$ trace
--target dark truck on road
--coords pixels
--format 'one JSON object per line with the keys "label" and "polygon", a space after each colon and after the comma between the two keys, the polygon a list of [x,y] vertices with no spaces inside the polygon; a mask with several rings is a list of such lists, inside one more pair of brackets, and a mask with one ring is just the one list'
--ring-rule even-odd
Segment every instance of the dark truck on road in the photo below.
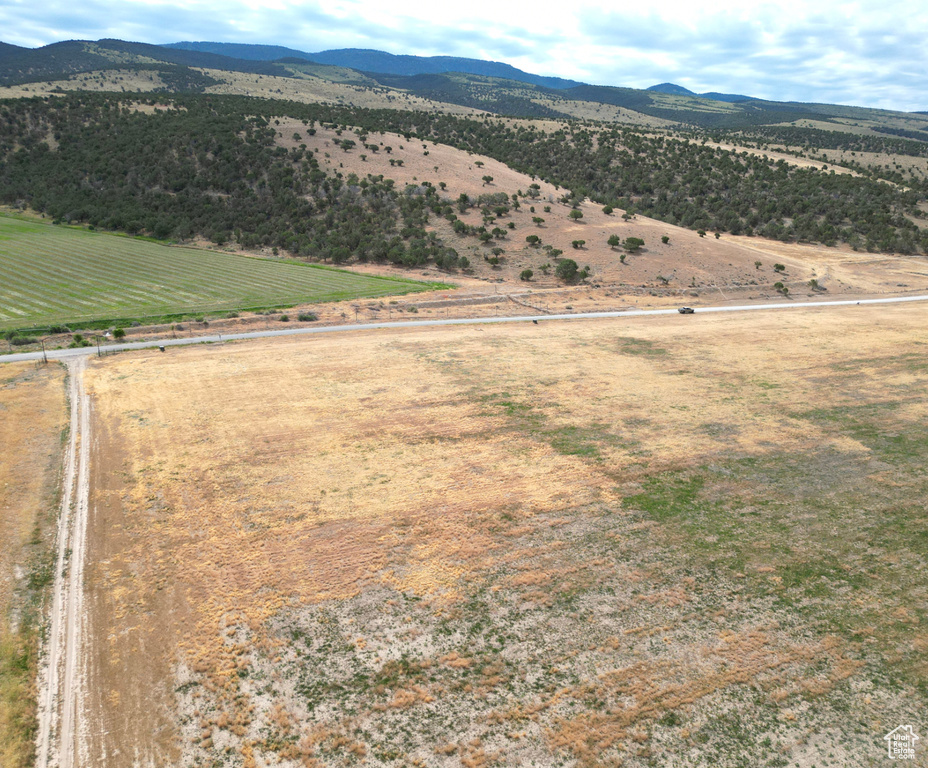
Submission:
{"label": "dark truck on road", "polygon": [[678,312],[681,314],[693,314],[695,311],[692,307],[679,307]]}

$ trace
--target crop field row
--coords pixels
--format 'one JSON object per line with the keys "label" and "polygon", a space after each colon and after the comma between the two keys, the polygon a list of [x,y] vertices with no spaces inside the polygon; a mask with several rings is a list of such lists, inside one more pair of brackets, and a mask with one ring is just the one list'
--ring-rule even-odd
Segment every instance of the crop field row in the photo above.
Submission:
{"label": "crop field row", "polygon": [[375,277],[287,261],[266,260],[211,251],[166,246],[148,241],[0,216],[0,330],[93,320],[149,317],[196,312],[217,311],[385,296],[427,290],[433,286],[411,281]]}

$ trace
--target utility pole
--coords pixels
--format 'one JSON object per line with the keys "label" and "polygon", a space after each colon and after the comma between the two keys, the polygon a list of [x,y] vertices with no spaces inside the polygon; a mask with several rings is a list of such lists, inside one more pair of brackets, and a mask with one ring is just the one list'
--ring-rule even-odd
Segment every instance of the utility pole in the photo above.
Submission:
{"label": "utility pole", "polygon": [[95,340],[96,338],[97,347],[98,357],[102,357],[102,355],[100,345],[100,336],[96,334]]}
{"label": "utility pole", "polygon": [[45,345],[45,341],[44,336],[41,340],[42,349],[43,353],[43,360],[46,365],[48,362]]}

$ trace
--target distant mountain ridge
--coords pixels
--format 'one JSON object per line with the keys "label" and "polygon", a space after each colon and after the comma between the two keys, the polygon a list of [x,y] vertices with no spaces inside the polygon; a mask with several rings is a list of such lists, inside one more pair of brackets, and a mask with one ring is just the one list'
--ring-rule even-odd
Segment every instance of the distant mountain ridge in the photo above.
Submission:
{"label": "distant mountain ridge", "polygon": [[188,41],[164,45],[165,48],[211,53],[247,60],[272,62],[284,58],[302,59],[316,63],[343,67],[370,73],[407,76],[455,72],[506,79],[559,90],[575,87],[584,83],[557,77],[542,76],[525,72],[505,63],[450,56],[425,57],[409,55],[398,55],[371,49],[339,49],[310,53],[280,46]]}
{"label": "distant mountain ridge", "polygon": [[645,90],[649,91],[702,98],[731,103],[754,100],[754,97],[737,94],[729,94],[714,92],[697,93],[677,84],[669,83],[663,83],[649,87]]}
{"label": "distant mountain ridge", "polygon": [[[711,93],[697,94],[674,83],[662,83],[645,90],[613,86],[588,85],[565,79],[534,75],[501,63],[445,56],[428,57],[398,56],[380,51],[349,49],[311,54],[282,46],[214,43],[180,43],[168,46],[105,39],[97,41],[64,41],[33,49],[0,42],[0,86],[71,80],[59,90],[82,90],[81,73],[121,70],[144,70],[150,92],[199,93],[234,80],[223,73],[249,73],[299,80],[309,76],[366,89],[379,85],[396,92],[385,97],[400,107],[408,95],[511,117],[562,119],[589,114],[589,104],[605,104],[684,126],[730,130],[811,120],[834,123],[837,130],[849,119],[863,120],[877,132],[900,139],[925,141],[928,126],[899,112],[841,105],[771,101],[735,94]],[[283,93],[283,88],[254,81],[256,93],[272,98]],[[108,87],[124,91],[112,77]],[[353,92],[343,98],[351,103]],[[285,88],[301,88],[295,83]]]}
{"label": "distant mountain ridge", "polygon": [[[202,51],[172,50],[162,46],[109,39],[94,41],[64,41],[33,49],[0,43],[0,85],[8,85],[69,77],[82,72],[144,66],[153,69],[197,67],[286,77],[290,74],[284,67],[265,61],[244,60]],[[202,74],[188,72],[189,77],[204,83],[211,80]]]}

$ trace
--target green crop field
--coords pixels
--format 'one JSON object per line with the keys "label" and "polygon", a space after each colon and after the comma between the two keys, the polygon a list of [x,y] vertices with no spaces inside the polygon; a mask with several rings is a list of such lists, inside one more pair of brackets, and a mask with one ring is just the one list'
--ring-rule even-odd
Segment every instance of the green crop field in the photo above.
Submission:
{"label": "green crop field", "polygon": [[206,250],[166,246],[159,243],[0,215],[0,329],[26,328],[83,321],[149,318],[162,316],[385,296],[449,287],[406,280],[374,277],[298,262],[247,257]]}

